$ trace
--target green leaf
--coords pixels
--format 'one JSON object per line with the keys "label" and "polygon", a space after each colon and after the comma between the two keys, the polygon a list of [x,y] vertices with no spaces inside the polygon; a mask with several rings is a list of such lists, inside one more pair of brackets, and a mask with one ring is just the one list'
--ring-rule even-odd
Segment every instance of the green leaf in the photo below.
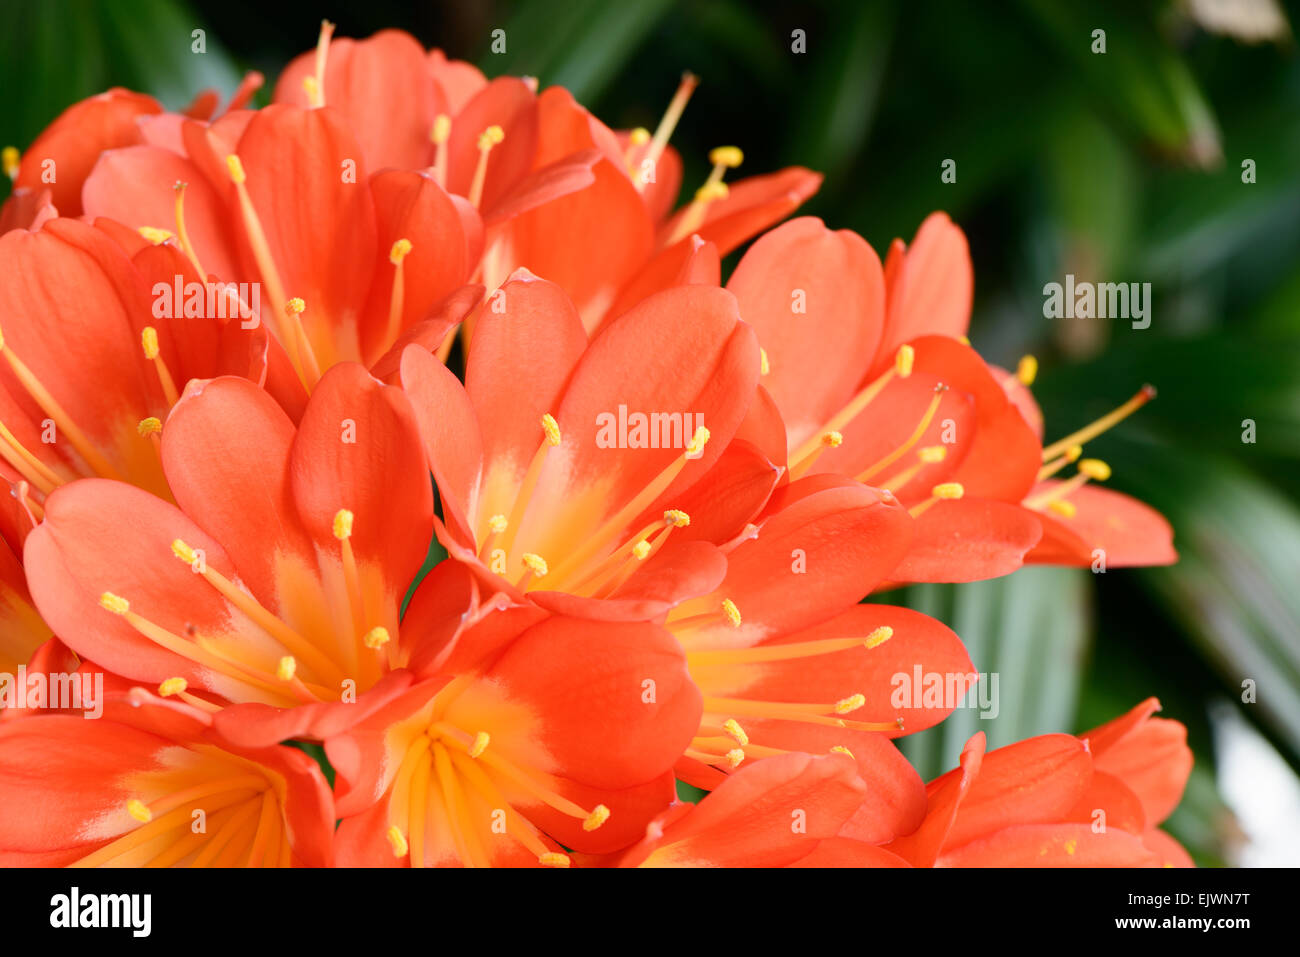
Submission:
{"label": "green leaf", "polygon": [[504,26],[506,51],[500,54],[488,53],[480,58],[480,66],[490,75],[517,74],[537,76],[544,86],[559,85],[566,87],[580,102],[592,105],[630,60],[633,52],[671,7],[673,0],[641,0],[613,4],[598,0],[571,0],[566,4],[528,0],[520,4]]}
{"label": "green leaf", "polygon": [[907,588],[899,602],[945,622],[961,637],[986,689],[988,709],[982,708],[979,687],[939,726],[899,740],[901,748],[927,781],[955,766],[962,746],[971,735],[984,730],[990,750],[1039,734],[1074,730],[1075,711],[1088,633],[1089,572],[1080,569],[1027,567],[1006,578],[959,585],[918,585]]}
{"label": "green leaf", "polygon": [[[1143,137],[1162,150],[1202,167],[1215,166],[1222,158],[1218,127],[1211,110],[1185,61],[1165,44],[1153,25],[1141,18],[1141,12],[1132,6],[1060,3],[1055,0],[1021,0],[1022,5],[1062,56],[1069,61],[1104,104]],[[1105,52],[1093,52],[1093,30],[1105,30]]]}

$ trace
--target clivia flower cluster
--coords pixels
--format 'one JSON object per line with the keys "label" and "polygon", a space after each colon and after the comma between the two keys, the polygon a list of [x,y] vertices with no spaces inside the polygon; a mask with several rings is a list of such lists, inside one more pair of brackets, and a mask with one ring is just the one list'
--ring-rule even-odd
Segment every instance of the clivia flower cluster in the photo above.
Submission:
{"label": "clivia flower cluster", "polygon": [[[0,863],[59,866],[891,866],[1190,864],[1187,854],[1157,827],[1178,802],[1192,762],[1181,724],[1154,717],[1155,699],[1085,736],[1048,735],[989,752],[976,734],[955,770],[925,785],[893,741],[941,722],[959,701],[891,702],[894,675],[974,673],[959,636],[927,615],[863,598],[902,582],[964,582],[1008,574],[1027,562],[1125,565],[1173,562],[1170,527],[1148,506],[1102,486],[1111,471],[1082,448],[1155,394],[1146,386],[1108,417],[1049,443],[1032,394],[1033,358],[1012,373],[986,364],[965,338],[974,283],[964,234],[939,212],[881,257],[858,235],[790,215],[821,181],[801,167],[727,183],[743,156],[735,146],[712,151],[713,173],[679,206],[683,164],[668,142],[697,82],[685,76],[658,130],[612,131],[560,89],[509,76],[492,80],[397,31],[338,41],[325,23],[318,47],[287,66],[266,108],[248,107],[263,78],[251,74],[223,111],[211,92],[180,114],[119,88],[70,107],[23,153],[5,151],[14,190],[0,216],[0,469],[11,493],[0,498],[0,668],[53,690],[71,675],[103,676],[100,718],[67,703],[0,711]],[[724,286],[720,258],[753,239]],[[697,805],[677,799],[678,781],[710,792]]]}

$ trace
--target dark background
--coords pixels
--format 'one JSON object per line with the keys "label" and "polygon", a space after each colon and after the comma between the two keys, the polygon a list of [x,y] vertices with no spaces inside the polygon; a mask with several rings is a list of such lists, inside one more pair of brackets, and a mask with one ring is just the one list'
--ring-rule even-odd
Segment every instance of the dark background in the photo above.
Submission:
{"label": "dark background", "polygon": [[[1250,788],[1261,766],[1232,761],[1234,715],[1265,736],[1291,770],[1300,767],[1300,234],[1300,71],[1292,31],[1297,4],[1236,3],[1213,21],[1200,12],[1208,3],[1056,0],[764,3],[656,0],[466,3],[267,4],[236,0],[46,0],[40,3],[4,1],[0,60],[0,137],[22,148],[67,104],[114,84],[150,92],[175,109],[206,85],[230,93],[243,69],[261,69],[271,84],[288,58],[313,46],[322,15],[338,24],[337,36],[363,37],[383,27],[400,27],[493,75],[518,72],[567,86],[611,127],[654,126],[684,68],[703,79],[672,142],[686,159],[688,190],[704,180],[708,148],[733,143],[746,151],[745,174],[797,163],[827,172],[827,184],[803,211],[862,233],[881,253],[895,235],[909,239],[926,213],[943,208],[968,232],[977,274],[972,342],[990,359],[1010,367],[1027,351],[1043,363],[1036,387],[1052,439],[1093,419],[1150,381],[1161,389],[1158,401],[1088,449],[1114,465],[1113,487],[1143,496],[1171,517],[1182,561],[1170,569],[1107,572],[1032,568],[995,582],[910,589],[900,598],[945,620],[966,639],[978,669],[1000,675],[1000,715],[990,722],[967,710],[906,746],[927,777],[953,765],[963,738],[982,728],[994,747],[1038,732],[1085,730],[1153,694],[1189,729],[1197,763],[1186,799],[1169,826],[1205,864],[1235,861],[1243,841],[1283,839],[1233,815],[1222,795]],[[1126,321],[1043,319],[1043,286],[1070,273],[1082,280],[1153,283],[1152,327],[1134,331]],[[506,29],[507,53],[488,52],[495,28]],[[193,29],[206,29],[207,53],[189,51]],[[945,159],[956,160],[956,183],[939,180]],[[795,29],[806,31],[807,53],[790,51]],[[1092,53],[1095,29],[1106,30],[1106,53]],[[1255,161],[1256,183],[1242,182],[1244,160]],[[1245,419],[1256,422],[1256,442],[1242,442]],[[1247,681],[1256,683],[1256,702],[1242,702]]]}

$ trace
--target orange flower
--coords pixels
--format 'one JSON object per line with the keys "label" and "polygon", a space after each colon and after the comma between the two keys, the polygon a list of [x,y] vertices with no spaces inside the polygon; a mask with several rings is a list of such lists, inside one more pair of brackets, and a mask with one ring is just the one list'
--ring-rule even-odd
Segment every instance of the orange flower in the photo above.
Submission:
{"label": "orange flower", "polygon": [[[925,221],[910,249],[896,240],[883,267],[871,247],[850,231],[831,232],[816,218],[799,218],[767,233],[746,253],[728,283],[763,346],[765,375],[743,435],[789,468],[790,477],[828,472],[849,476],[897,495],[917,519],[914,547],[890,577],[896,581],[964,581],[1010,573],[1043,538],[1044,528],[1071,509],[1086,513],[1077,531],[1097,535],[1116,546],[1115,564],[1172,560],[1168,527],[1146,507],[1113,493],[1073,495],[1088,477],[1104,477],[1105,464],[1086,461],[1083,475],[1056,488],[1038,484],[1065,464],[1067,450],[1104,430],[1150,398],[1146,390],[1116,413],[1044,450],[1025,385],[1000,370],[992,370],[963,340],[969,318],[972,278],[965,237],[944,215],[935,213]],[[1057,560],[1080,538],[1052,527],[1051,540],[1036,557]],[[1027,361],[1020,375],[1032,382],[1033,362]],[[712,272],[701,249],[705,282]],[[1105,505],[1105,515],[1094,514],[1093,505]],[[1105,523],[1121,532],[1102,533]]]}
{"label": "orange flower", "polygon": [[925,813],[924,784],[890,739],[937,724],[961,702],[957,699],[898,709],[892,702],[896,676],[914,671],[975,678],[973,666],[959,638],[939,622],[912,610],[857,602],[893,569],[910,546],[912,521],[897,501],[886,502],[873,489],[833,476],[813,476],[784,486],[748,531],[723,547],[727,562],[726,576],[711,593],[683,602],[669,612],[666,623],[685,650],[691,677],[704,695],[704,713],[694,741],[675,771],[680,779],[709,790],[718,788],[735,769],[784,752],[843,753],[853,758],[869,795],[844,827],[847,837],[878,844],[916,829]]}
{"label": "orange flower", "polygon": [[[343,866],[570,866],[565,847],[588,853],[606,853],[630,845],[674,798],[672,767],[699,719],[700,695],[690,681],[681,652],[663,628],[646,623],[600,623],[542,615],[532,608],[497,613],[455,633],[424,673],[431,676],[345,732],[327,739],[326,750],[339,775],[339,860]],[[437,601],[437,592],[425,591],[426,600]]]}
{"label": "orange flower", "polygon": [[737,535],[765,503],[779,472],[753,450],[721,456],[743,417],[758,377],[758,350],[730,295],[716,288],[681,287],[650,298],[604,330],[590,345],[575,309],[557,286],[521,271],[488,299],[499,306],[482,312],[467,362],[464,385],[428,352],[414,345],[402,355],[401,378],[414,406],[444,512],[437,534],[452,556],[470,566],[491,588],[565,614],[636,620],[658,617],[685,597],[710,591],[721,579],[726,563],[715,545]]}
{"label": "orange flower", "polygon": [[222,738],[202,711],[175,701],[165,701],[138,689],[111,697],[100,720],[86,721],[79,716],[57,715],[0,723],[0,866],[330,866],[335,816],[329,788],[317,764],[298,749],[279,746],[257,749],[237,748]]}
{"label": "orange flower", "polygon": [[77,653],[133,681],[157,683],[196,707],[214,711],[219,703],[258,702],[291,711],[277,720],[252,716],[267,744],[297,734],[296,722],[353,720],[377,704],[409,683],[409,674],[396,672],[409,652],[399,628],[399,608],[432,539],[432,495],[409,402],[398,389],[381,385],[357,365],[343,364],[324,375],[297,428],[270,397],[247,380],[227,377],[192,383],[167,420],[159,448],[163,470],[178,506],[121,482],[90,478],[59,488],[47,498],[44,522],[28,538],[24,558],[33,598],[44,617]]}
{"label": "orange flower", "polygon": [[928,788],[929,808],[924,822],[914,833],[888,844],[888,849],[917,866],[1191,866],[1191,860],[1177,842],[1156,827],[1179,802],[1193,761],[1181,723],[1149,717],[1160,705],[1153,697],[1116,720],[1078,737],[1059,734],[1038,736],[985,754],[984,733],[974,735],[963,749],[960,767],[931,782]]}
{"label": "orange flower", "polygon": [[870,844],[840,836],[840,828],[858,810],[868,792],[850,760],[838,755],[814,756],[796,753],[761,760],[730,777],[697,806],[679,802],[652,823],[642,841],[620,856],[619,867],[907,867],[906,862],[887,851]]}
{"label": "orange flower", "polygon": [[0,474],[12,482],[24,482],[22,502],[30,512],[26,527],[42,516],[41,504],[49,493],[76,477],[95,476],[124,480],[160,495],[167,495],[156,446],[158,430],[188,379],[234,374],[268,386],[292,404],[296,396],[271,369],[267,335],[264,329],[247,328],[232,311],[231,318],[194,319],[179,315],[157,317],[150,305],[150,282],[165,277],[170,289],[172,274],[193,278],[178,250],[151,246],[130,259],[104,232],[73,220],[56,218],[36,232],[14,230],[0,237]]}
{"label": "orange flower", "polygon": [[341,360],[378,364],[394,346],[417,337],[435,346],[464,310],[445,320],[440,315],[477,266],[481,227],[476,209],[450,196],[433,179],[413,171],[385,170],[369,175],[358,139],[337,110],[274,106],[260,111],[231,113],[211,124],[186,119],[174,145],[145,145],[104,153],[83,189],[88,214],[128,226],[144,235],[118,228],[114,235],[132,253],[148,242],[163,242],[183,251],[197,277],[246,284],[302,387],[309,391],[324,371]]}
{"label": "orange flower", "polygon": [[536,93],[537,81],[502,77],[489,82],[469,64],[447,60],[438,49],[426,54],[408,34],[386,29],[365,40],[332,39],[332,25],[326,23],[316,51],[295,58],[277,82],[274,101],[304,107],[325,104],[340,111],[364,146],[368,166],[425,171],[449,192],[466,198],[480,211],[487,230],[481,278],[490,289],[501,284],[521,265],[561,286],[572,300],[589,332],[670,283],[691,249],[690,235],[699,233],[725,254],[792,211],[818,188],[821,176],[798,167],[728,185],[722,182],[723,171],[739,166],[743,154],[732,146],[711,153],[715,171],[686,207],[670,216],[681,182],[681,162],[667,143],[698,81],[686,74],[657,130],[615,134],[558,86]]}

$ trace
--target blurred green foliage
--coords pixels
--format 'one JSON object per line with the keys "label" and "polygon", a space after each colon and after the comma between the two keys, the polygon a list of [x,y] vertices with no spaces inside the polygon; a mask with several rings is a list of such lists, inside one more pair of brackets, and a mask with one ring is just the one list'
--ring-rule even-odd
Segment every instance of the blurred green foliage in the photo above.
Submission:
{"label": "blurred green foliage", "polygon": [[[1088,449],[1114,465],[1113,487],[1140,495],[1171,517],[1183,559],[1173,568],[1107,572],[1032,568],[997,582],[912,588],[889,596],[938,616],[964,636],[978,670],[1000,674],[1000,714],[988,721],[968,709],[905,745],[926,776],[952,766],[964,737],[982,727],[994,746],[1037,733],[1091,728],[1154,693],[1189,728],[1198,768],[1171,826],[1202,863],[1219,863],[1231,834],[1214,789],[1214,749],[1205,709],[1215,699],[1229,700],[1300,768],[1300,168],[1300,65],[1290,32],[1255,44],[1204,29],[1184,2],[1025,0],[994,4],[843,0],[755,3],[738,0],[537,0],[476,4],[263,4],[240,0],[5,3],[0,132],[22,147],[65,105],[110,85],[132,85],[179,107],[204,85],[231,92],[240,68],[262,68],[270,83],[288,57],[311,47],[322,15],[353,37],[394,25],[494,73],[524,73],[567,86],[613,127],[653,126],[684,68],[704,79],[673,141],[686,160],[688,188],[704,179],[708,148],[730,142],[745,149],[747,173],[796,163],[824,170],[829,179],[805,211],[862,233],[881,251],[894,236],[909,238],[927,212],[944,208],[969,234],[977,277],[972,340],[990,359],[1011,367],[1024,351],[1041,357],[1037,392],[1052,437],[1070,431],[1121,401],[1147,380],[1160,388],[1159,400]],[[1096,280],[1153,283],[1153,322],[1143,331],[1119,320],[1044,320],[1042,287],[1069,273]],[[206,29],[207,54],[190,55],[192,30]],[[490,53],[491,30],[506,29],[506,53]],[[1258,704],[1240,703],[1247,678],[1258,683]],[[945,159],[956,160],[956,183],[939,180]],[[805,31],[806,53],[791,52],[795,30]],[[1255,422],[1255,443],[1243,442],[1244,420]],[[1096,30],[1105,30],[1106,53],[1094,52]],[[1256,182],[1242,182],[1246,160],[1254,163]]]}

